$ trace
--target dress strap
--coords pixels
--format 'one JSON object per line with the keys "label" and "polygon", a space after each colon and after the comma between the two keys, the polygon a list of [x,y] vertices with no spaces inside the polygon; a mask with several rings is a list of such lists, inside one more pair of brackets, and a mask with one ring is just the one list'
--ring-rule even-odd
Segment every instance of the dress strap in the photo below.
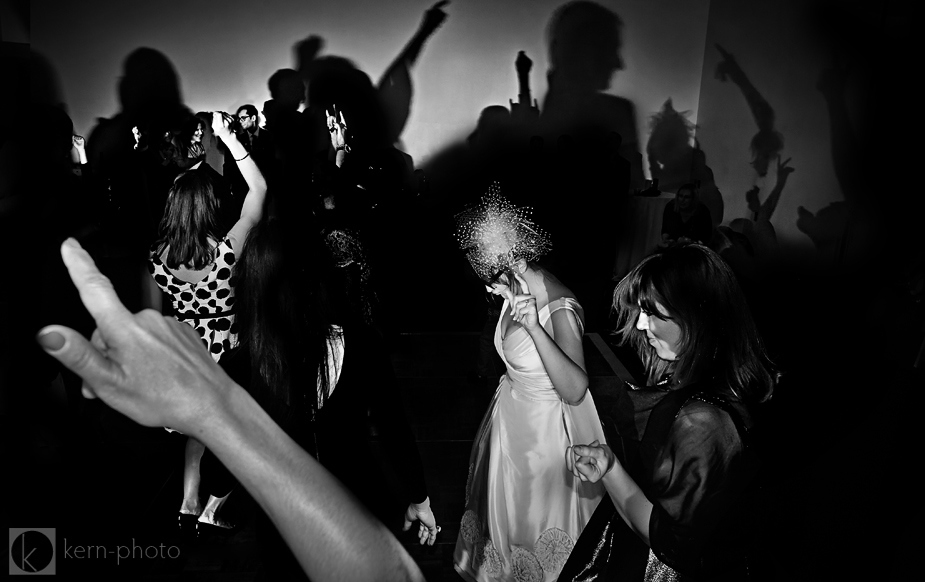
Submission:
{"label": "dress strap", "polygon": [[562,297],[547,304],[546,309],[548,314],[546,321],[542,321],[543,325],[550,319],[553,313],[562,309],[568,310],[574,313],[579,327],[579,332],[582,336],[584,332],[583,309],[579,303],[575,299],[568,297]]}

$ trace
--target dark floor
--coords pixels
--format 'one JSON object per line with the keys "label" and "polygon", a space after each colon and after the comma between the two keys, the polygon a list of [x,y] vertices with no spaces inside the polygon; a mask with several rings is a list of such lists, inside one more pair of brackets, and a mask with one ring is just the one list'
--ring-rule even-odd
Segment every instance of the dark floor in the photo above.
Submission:
{"label": "dark floor", "polygon": [[[233,493],[224,514],[239,525],[232,534],[187,541],[176,532],[176,511],[181,495],[181,465],[184,437],[138,426],[92,401],[77,415],[58,404],[59,418],[34,419],[24,441],[30,443],[30,450],[23,452],[33,466],[28,478],[19,482],[25,500],[49,499],[49,503],[37,506],[32,514],[13,505],[11,525],[50,526],[57,528],[59,574],[66,576],[159,581],[191,580],[262,580],[254,522],[255,506],[245,493]],[[459,580],[451,565],[462,507],[471,442],[504,367],[492,351],[478,370],[479,333],[475,332],[402,334],[393,339],[393,365],[404,389],[403,396],[425,469],[432,506],[442,530],[434,547],[420,547],[414,531],[396,532],[429,581]],[[606,344],[597,336],[587,336],[588,369],[595,378],[613,377],[613,354],[600,355]],[[54,382],[50,398],[64,399],[60,377]],[[400,515],[392,525],[400,530]]]}
{"label": "dark floor", "polygon": [[[245,493],[235,493],[226,507],[228,517],[239,525],[231,535],[185,541],[177,535],[176,512],[181,496],[180,478],[184,437],[158,429],[142,428],[96,402],[84,403],[80,411],[70,410],[59,377],[49,389],[25,391],[33,401],[19,407],[30,412],[2,423],[11,458],[3,460],[9,488],[3,518],[10,526],[55,527],[58,576],[67,579],[175,581],[185,580],[264,581],[254,526],[254,506]],[[895,559],[902,549],[914,552],[915,517],[921,513],[912,490],[886,501],[899,461],[915,449],[915,411],[921,409],[921,376],[906,384],[876,384],[881,402],[873,408],[861,401],[838,399],[828,406],[837,416],[829,420],[814,413],[822,407],[807,403],[809,385],[782,385],[781,399],[775,398],[776,425],[769,438],[777,445],[769,462],[772,490],[765,511],[768,573],[760,582],[817,579],[826,572],[905,572]],[[404,390],[405,407],[419,446],[434,512],[443,529],[434,547],[420,547],[413,532],[396,532],[429,581],[458,580],[451,563],[461,513],[471,441],[500,376],[500,361],[489,359],[483,366],[484,379],[477,377],[479,334],[474,332],[402,334],[394,338],[393,363]],[[598,334],[587,335],[585,353],[596,401],[615,385],[617,375],[637,371],[631,358]],[[797,431],[817,425],[816,432]]]}

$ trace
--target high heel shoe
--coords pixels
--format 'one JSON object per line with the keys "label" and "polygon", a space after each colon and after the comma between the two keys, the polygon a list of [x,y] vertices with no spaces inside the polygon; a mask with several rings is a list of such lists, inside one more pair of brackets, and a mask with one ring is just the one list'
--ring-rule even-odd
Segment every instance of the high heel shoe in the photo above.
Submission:
{"label": "high heel shoe", "polygon": [[217,518],[214,522],[197,520],[196,525],[196,536],[201,539],[203,538],[226,537],[232,535],[236,527],[234,524]]}
{"label": "high heel shoe", "polygon": [[184,513],[179,513],[178,518],[178,526],[181,537],[189,539],[197,537],[197,530],[198,516],[194,514]]}

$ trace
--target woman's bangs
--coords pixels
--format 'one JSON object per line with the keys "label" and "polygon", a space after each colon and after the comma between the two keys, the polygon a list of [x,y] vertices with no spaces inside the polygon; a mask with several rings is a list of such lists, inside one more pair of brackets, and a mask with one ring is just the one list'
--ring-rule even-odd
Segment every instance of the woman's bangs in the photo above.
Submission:
{"label": "woman's bangs", "polygon": [[656,314],[664,318],[656,304],[665,304],[665,300],[656,290],[653,278],[650,273],[643,271],[630,289],[630,299],[634,305],[639,307],[647,313]]}

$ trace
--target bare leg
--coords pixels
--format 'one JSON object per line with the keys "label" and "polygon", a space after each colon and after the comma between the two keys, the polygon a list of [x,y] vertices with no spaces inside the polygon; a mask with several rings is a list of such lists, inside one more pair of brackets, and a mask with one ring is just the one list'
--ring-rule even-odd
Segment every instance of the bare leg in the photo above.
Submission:
{"label": "bare leg", "polygon": [[200,473],[200,461],[206,446],[192,437],[188,437],[185,452],[183,483],[184,495],[180,510],[180,514],[187,514],[200,515],[202,512],[202,506],[199,497]]}
{"label": "bare leg", "polygon": [[202,523],[207,523],[215,526],[229,529],[233,527],[232,524],[216,516],[216,514],[231,494],[231,491],[223,497],[210,496],[210,497],[198,521]]}

